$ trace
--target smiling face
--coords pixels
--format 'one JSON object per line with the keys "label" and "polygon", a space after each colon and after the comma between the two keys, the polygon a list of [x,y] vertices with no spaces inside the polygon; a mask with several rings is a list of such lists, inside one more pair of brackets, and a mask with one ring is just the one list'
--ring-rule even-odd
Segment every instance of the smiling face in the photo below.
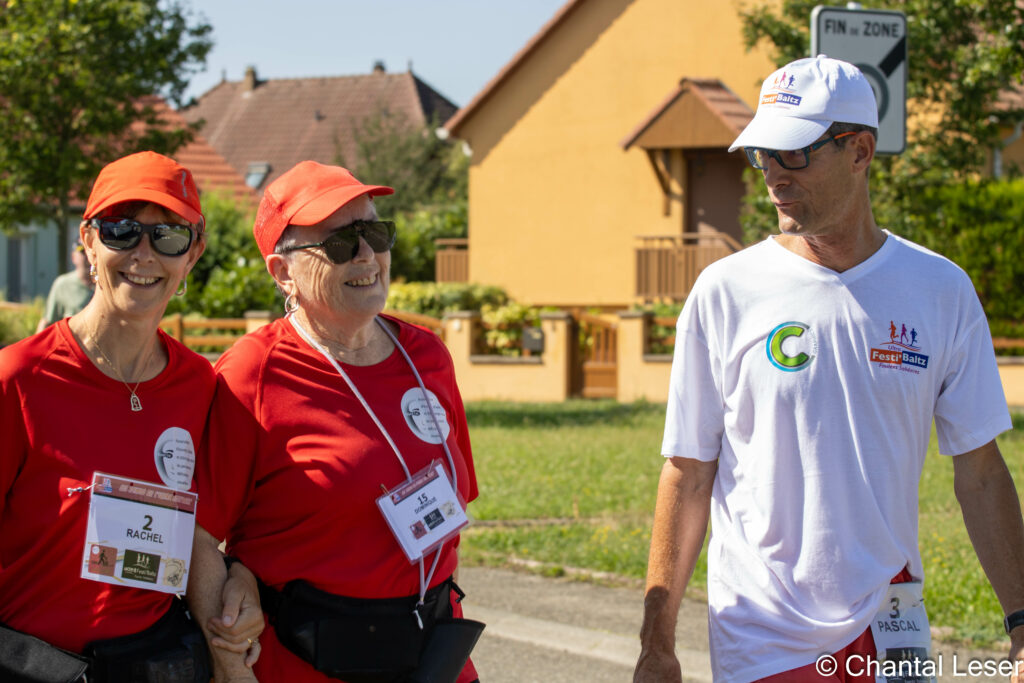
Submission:
{"label": "smiling face", "polygon": [[[89,260],[96,268],[96,294],[93,298],[106,313],[127,317],[162,317],[170,298],[198,259],[205,247],[205,240],[195,239],[188,253],[175,257],[162,255],[154,249],[149,235],[144,235],[134,248],[127,250],[111,249],[102,243],[96,228],[83,223],[80,232]],[[187,221],[176,213],[156,204],[144,203],[140,208],[135,204],[112,207],[106,217],[132,218],[142,224],[173,223],[188,225]]]}
{"label": "smiling face", "polygon": [[[268,268],[283,291],[288,295],[296,296],[303,316],[315,327],[330,330],[349,330],[367,325],[384,309],[389,288],[390,252],[376,253],[361,236],[355,258],[339,265],[330,261],[320,248],[301,249],[283,254],[274,253],[267,256]],[[291,226],[283,239],[292,244],[312,244],[321,242],[338,229],[358,220],[374,220],[377,214],[369,197],[361,196],[341,207],[325,220],[310,226]]]}

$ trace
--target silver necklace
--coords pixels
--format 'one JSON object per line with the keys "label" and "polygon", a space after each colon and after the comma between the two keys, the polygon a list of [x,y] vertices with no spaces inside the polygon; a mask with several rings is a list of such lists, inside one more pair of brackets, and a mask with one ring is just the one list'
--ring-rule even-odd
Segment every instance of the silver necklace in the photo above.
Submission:
{"label": "silver necklace", "polygon": [[[108,365],[116,374],[118,378],[130,392],[130,407],[132,412],[140,412],[142,409],[142,404],[136,392],[142,380],[136,382],[134,388],[130,386],[118,369],[104,352],[95,337],[90,337],[90,339]],[[147,357],[146,362],[142,367],[142,373],[148,367],[149,357]]]}

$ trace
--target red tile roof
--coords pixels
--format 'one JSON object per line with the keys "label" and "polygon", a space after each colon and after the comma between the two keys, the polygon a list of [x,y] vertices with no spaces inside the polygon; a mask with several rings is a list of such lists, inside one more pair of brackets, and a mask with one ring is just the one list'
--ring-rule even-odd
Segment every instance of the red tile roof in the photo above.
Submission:
{"label": "red tile roof", "polygon": [[198,103],[180,112],[189,122],[204,121],[202,134],[237,172],[245,176],[251,163],[269,163],[270,170],[259,189],[300,161],[310,159],[326,163],[356,163],[357,151],[352,130],[368,117],[381,111],[400,117],[411,124],[422,126],[433,120],[439,125],[456,111],[456,106],[410,72],[394,73],[376,72],[366,75],[266,80],[260,82],[252,72],[242,81],[221,83],[202,95]]}
{"label": "red tile roof", "polygon": [[[192,172],[198,188],[202,193],[214,192],[233,199],[247,208],[255,208],[260,198],[259,193],[245,184],[245,180],[206,140],[202,135],[196,134],[191,142],[176,151],[172,157]],[[146,99],[154,108],[163,122],[168,126],[184,128],[188,123],[180,114],[169,107],[163,99],[154,97]]]}

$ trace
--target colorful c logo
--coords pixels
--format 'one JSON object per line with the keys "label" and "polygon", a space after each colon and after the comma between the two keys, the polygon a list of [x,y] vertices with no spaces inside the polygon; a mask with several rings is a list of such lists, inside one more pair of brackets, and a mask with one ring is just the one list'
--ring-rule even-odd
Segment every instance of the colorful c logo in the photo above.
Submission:
{"label": "colorful c logo", "polygon": [[780,370],[791,372],[801,370],[807,367],[813,359],[813,356],[803,352],[790,356],[783,349],[784,342],[791,337],[801,337],[809,328],[806,324],[798,322],[786,322],[773,329],[768,338],[766,346],[767,355],[771,363]]}

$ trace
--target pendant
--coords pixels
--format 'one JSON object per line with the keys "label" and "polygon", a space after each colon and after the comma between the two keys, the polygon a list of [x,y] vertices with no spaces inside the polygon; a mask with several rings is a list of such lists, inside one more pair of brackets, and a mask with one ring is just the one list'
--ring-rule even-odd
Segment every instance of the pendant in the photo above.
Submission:
{"label": "pendant", "polygon": [[132,391],[130,400],[131,402],[131,410],[134,412],[138,412],[142,410],[141,402],[137,395]]}

